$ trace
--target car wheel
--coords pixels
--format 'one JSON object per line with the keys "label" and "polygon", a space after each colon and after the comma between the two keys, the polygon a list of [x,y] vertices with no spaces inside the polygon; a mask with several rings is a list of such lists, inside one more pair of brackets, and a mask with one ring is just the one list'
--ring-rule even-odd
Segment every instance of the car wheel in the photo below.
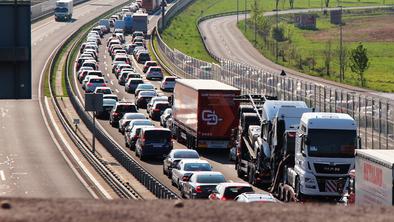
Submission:
{"label": "car wheel", "polygon": [[176,187],[177,187],[177,184],[173,181],[175,180],[171,179],[171,184]]}

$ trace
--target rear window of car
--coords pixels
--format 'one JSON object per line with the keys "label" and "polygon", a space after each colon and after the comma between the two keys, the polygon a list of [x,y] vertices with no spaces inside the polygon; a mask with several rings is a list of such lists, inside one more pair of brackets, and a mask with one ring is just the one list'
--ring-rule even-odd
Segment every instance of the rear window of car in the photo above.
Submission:
{"label": "rear window of car", "polygon": [[130,80],[130,83],[135,84],[139,84],[143,82],[143,80]]}
{"label": "rear window of car", "polygon": [[220,183],[225,182],[225,179],[223,175],[198,175],[197,178],[197,182],[200,183]]}
{"label": "rear window of car", "polygon": [[150,66],[157,66],[157,63],[155,62],[148,62],[147,65]]}
{"label": "rear window of car", "polygon": [[90,83],[104,83],[104,79],[90,79]]}
{"label": "rear window of car", "polygon": [[207,163],[187,163],[186,165],[185,163],[184,170],[187,171],[211,171],[211,166]]}
{"label": "rear window of car", "polygon": [[128,78],[139,78],[142,77],[138,74],[128,74]]}
{"label": "rear window of car", "polygon": [[169,108],[169,104],[163,103],[158,103],[160,104],[156,104],[156,108],[162,110],[167,109],[165,108]]}
{"label": "rear window of car", "polygon": [[175,78],[166,78],[166,80],[164,81],[169,82],[173,82],[177,79]]}
{"label": "rear window of car", "polygon": [[151,68],[151,71],[157,72],[161,72],[161,69],[159,68]]}
{"label": "rear window of car", "polygon": [[102,77],[102,73],[100,72],[89,72],[88,71],[89,75],[94,75]]}
{"label": "rear window of car", "polygon": [[240,187],[233,186],[235,187],[228,187],[225,189],[224,196],[232,198],[234,198],[239,195],[246,192],[253,192],[253,188],[251,187],[246,187],[238,186]]}
{"label": "rear window of car", "polygon": [[137,112],[137,110],[135,106],[136,105],[118,105],[117,107],[117,111],[122,112]]}
{"label": "rear window of car", "polygon": [[127,61],[127,58],[125,57],[118,57],[117,59],[116,57],[114,61]]}
{"label": "rear window of car", "polygon": [[197,152],[183,151],[178,151],[174,153],[174,158],[199,158],[199,156]]}
{"label": "rear window of car", "polygon": [[164,142],[170,140],[172,136],[170,131],[156,130],[148,130],[150,131],[145,131],[144,136],[145,139],[149,141],[156,142]]}

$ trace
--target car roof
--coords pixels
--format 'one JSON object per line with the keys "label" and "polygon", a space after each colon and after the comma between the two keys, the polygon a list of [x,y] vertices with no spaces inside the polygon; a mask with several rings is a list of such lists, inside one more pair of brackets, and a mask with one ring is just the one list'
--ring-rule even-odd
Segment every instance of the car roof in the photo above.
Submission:
{"label": "car roof", "polygon": [[147,119],[133,119],[135,120],[131,120],[129,124],[132,125],[136,122],[143,122],[152,123],[153,125],[153,122],[151,120]]}
{"label": "car roof", "polygon": [[124,116],[144,116],[144,117],[146,116],[142,113],[136,113],[128,112],[130,113],[125,113]]}
{"label": "car roof", "polygon": [[143,90],[142,92],[141,90],[138,96],[147,96],[156,95],[156,92],[152,90]]}
{"label": "car roof", "polygon": [[221,183],[217,186],[221,186],[227,188],[225,187],[230,187],[234,186],[238,187],[240,186],[247,187],[251,187],[253,186],[249,184],[244,182],[224,182],[226,183]]}
{"label": "car roof", "polygon": [[157,104],[169,104],[169,102],[167,101],[156,101],[154,104],[154,106],[157,106]]}
{"label": "car roof", "polygon": [[102,77],[97,76],[93,75],[92,74],[89,78],[89,80],[92,79],[103,79],[104,81],[104,78]]}
{"label": "car roof", "polygon": [[144,84],[139,84],[139,86],[144,86],[149,85],[153,87],[154,87],[154,85],[150,83],[142,83]]}
{"label": "car roof", "polygon": [[163,128],[153,127],[155,128],[142,129],[145,131],[161,131],[170,132],[172,131],[167,128]]}
{"label": "car roof", "polygon": [[221,172],[217,171],[196,171],[198,172],[194,172],[193,175],[198,175],[196,176],[201,175],[222,175],[224,176]]}
{"label": "car roof", "polygon": [[100,86],[95,88],[97,89],[95,90],[100,89],[108,89],[113,90],[109,87]]}

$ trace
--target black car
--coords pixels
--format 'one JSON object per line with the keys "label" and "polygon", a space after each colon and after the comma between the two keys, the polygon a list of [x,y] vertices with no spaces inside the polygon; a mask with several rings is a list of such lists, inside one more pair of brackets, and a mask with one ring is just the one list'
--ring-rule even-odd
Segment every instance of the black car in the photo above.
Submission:
{"label": "black car", "polygon": [[138,112],[138,108],[137,107],[134,103],[126,102],[117,102],[115,106],[113,108],[110,113],[110,117],[109,121],[112,127],[117,127],[119,123],[119,121],[123,116],[126,113]]}

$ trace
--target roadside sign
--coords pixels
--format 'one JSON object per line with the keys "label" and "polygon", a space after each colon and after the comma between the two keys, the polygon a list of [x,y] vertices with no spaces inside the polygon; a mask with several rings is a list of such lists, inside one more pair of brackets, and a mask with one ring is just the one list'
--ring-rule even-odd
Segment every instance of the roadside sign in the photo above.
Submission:
{"label": "roadside sign", "polygon": [[103,94],[100,94],[89,93],[85,94],[85,111],[90,111],[99,112],[103,110]]}

